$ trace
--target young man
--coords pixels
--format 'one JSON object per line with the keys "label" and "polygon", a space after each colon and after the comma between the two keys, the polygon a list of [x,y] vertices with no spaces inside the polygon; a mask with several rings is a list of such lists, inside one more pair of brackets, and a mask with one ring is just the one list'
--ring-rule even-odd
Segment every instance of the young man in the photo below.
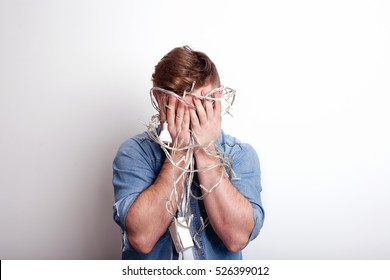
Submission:
{"label": "young man", "polygon": [[[255,150],[250,146],[225,133],[221,128],[221,97],[224,93],[216,67],[206,54],[195,51],[186,46],[174,49],[164,56],[156,66],[152,76],[153,86],[152,96],[156,101],[162,128],[167,128],[171,141],[170,145],[160,143],[147,131],[124,142],[119,149],[113,164],[113,183],[115,192],[114,219],[123,231],[122,259],[177,259],[183,257],[192,259],[242,259],[241,250],[258,235],[263,224],[264,216],[260,195],[261,190],[259,161]],[[221,164],[229,158],[232,165]]]}

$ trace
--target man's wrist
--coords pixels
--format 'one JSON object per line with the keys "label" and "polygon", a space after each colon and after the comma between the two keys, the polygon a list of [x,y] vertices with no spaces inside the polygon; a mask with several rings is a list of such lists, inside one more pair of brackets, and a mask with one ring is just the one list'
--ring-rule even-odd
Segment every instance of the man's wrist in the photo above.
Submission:
{"label": "man's wrist", "polygon": [[206,168],[212,166],[220,165],[221,163],[221,161],[219,157],[215,148],[209,150],[201,149],[200,149],[194,154],[198,169]]}

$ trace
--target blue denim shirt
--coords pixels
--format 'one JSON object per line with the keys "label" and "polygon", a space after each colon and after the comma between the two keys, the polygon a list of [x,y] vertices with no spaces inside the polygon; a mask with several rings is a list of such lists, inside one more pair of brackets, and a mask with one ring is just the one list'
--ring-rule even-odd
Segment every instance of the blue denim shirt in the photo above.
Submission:
{"label": "blue denim shirt", "polygon": [[[148,133],[144,132],[124,142],[119,149],[113,163],[113,183],[115,195],[115,203],[113,207],[115,222],[122,228],[122,259],[179,259],[176,252],[168,230],[158,241],[150,253],[142,254],[134,250],[128,240],[125,225],[126,216],[129,209],[139,195],[153,183],[159,172],[166,157],[159,145],[150,139]],[[216,144],[233,160],[232,168],[239,179],[230,181],[252,205],[254,213],[254,227],[249,240],[253,240],[259,233],[264,221],[264,214],[260,194],[262,189],[260,181],[260,163],[256,152],[250,144],[241,143],[235,138],[222,131]],[[229,251],[214,231],[211,225],[209,225],[195,237],[200,248],[193,246],[195,259],[213,259],[217,260],[234,259],[242,259],[242,252],[233,253]],[[192,226],[197,229],[201,227],[201,217],[205,220],[207,214],[202,200],[192,199],[190,203],[191,210],[193,215]],[[192,186],[194,192],[200,194],[200,189]],[[194,236],[194,232],[190,233]]]}

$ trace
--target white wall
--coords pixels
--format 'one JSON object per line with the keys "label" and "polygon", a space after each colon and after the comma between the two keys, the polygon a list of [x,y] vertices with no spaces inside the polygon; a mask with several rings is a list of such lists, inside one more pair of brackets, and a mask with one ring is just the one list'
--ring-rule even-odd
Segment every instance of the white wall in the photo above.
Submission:
{"label": "white wall", "polygon": [[390,75],[390,4],[387,0],[337,1],[123,1],[83,0],[53,1],[1,0],[0,5],[0,146],[0,259],[120,259],[120,232],[112,220],[113,189],[111,183],[111,164],[119,144],[127,138],[141,131],[154,113],[148,95],[151,74],[157,61],[173,47],[187,44],[210,55],[217,65],[224,85],[238,89],[233,119],[225,118],[224,130],[254,145],[259,154],[262,166],[263,199],[266,212],[266,220],[261,235],[244,250],[246,259],[375,259],[390,258],[390,189],[389,79]]}

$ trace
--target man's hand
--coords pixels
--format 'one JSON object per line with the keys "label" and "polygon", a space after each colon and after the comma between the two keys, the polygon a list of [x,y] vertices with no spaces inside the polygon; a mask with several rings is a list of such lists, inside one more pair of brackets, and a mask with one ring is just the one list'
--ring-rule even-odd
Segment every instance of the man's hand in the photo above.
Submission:
{"label": "man's hand", "polygon": [[190,116],[188,107],[185,103],[178,100],[174,96],[170,95],[168,100],[167,115],[168,129],[174,144],[180,149],[189,145],[190,137],[189,127],[190,123]]}
{"label": "man's hand", "polygon": [[[219,98],[221,97],[221,92],[217,92],[212,96],[219,99],[214,101],[205,99],[204,105],[198,97],[193,97],[193,100],[195,108],[190,110],[191,127],[198,145],[204,147],[210,145],[209,148],[213,149],[216,142],[220,134],[221,130],[221,124],[222,120],[221,113],[221,102]],[[201,92],[202,96],[206,95],[204,91]]]}

